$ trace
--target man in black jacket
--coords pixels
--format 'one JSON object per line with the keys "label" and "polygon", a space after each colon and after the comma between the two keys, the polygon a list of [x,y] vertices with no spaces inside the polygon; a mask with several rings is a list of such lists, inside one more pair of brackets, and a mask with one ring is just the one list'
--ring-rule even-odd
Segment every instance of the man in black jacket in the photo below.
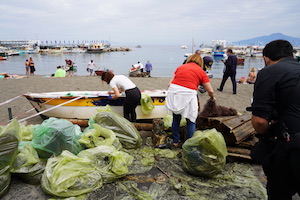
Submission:
{"label": "man in black jacket", "polygon": [[[266,66],[258,74],[254,87],[252,110],[252,124],[257,133],[265,138],[270,138],[274,146],[268,153],[262,152],[257,152],[265,155],[262,159],[262,163],[263,169],[267,177],[268,181],[267,185],[268,199],[273,200],[291,200],[293,195],[296,193],[300,194],[300,64],[293,57],[293,47],[288,41],[282,40],[275,40],[266,45],[263,51],[263,56]],[[278,124],[280,121],[281,126],[274,130],[274,120]]]}
{"label": "man in black jacket", "polygon": [[227,53],[228,57],[225,61],[223,60],[222,59],[223,63],[224,61],[225,67],[224,71],[223,76],[220,87],[216,89],[223,92],[223,88],[225,84],[225,83],[229,77],[231,78],[233,89],[233,94],[236,94],[237,87],[236,80],[236,74],[237,60],[237,56],[233,54],[233,53],[232,49],[227,49]]}

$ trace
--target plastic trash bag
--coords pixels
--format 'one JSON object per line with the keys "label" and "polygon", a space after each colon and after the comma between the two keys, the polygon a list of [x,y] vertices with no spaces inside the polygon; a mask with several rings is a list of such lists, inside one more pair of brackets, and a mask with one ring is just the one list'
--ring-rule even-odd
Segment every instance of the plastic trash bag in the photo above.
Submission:
{"label": "plastic trash bag", "polygon": [[141,147],[142,143],[142,140],[140,134],[133,124],[129,121],[123,117],[115,113],[107,111],[101,111],[94,116],[95,117],[90,118],[89,123],[90,128],[93,128],[94,123],[98,124],[102,127],[112,130],[116,135],[122,144],[123,147],[128,149],[133,148],[137,148]]}
{"label": "plastic trash bag", "polygon": [[182,147],[183,151],[183,166],[184,170],[191,174],[199,176],[206,176],[211,177],[219,173],[225,165],[226,163],[227,149],[225,141],[222,134],[215,129],[209,129],[211,130],[197,131],[194,133],[193,137],[186,140]]}
{"label": "plastic trash bag", "polygon": [[57,196],[62,197],[69,197],[81,195],[92,191],[103,186],[100,172],[97,167],[95,161],[88,158],[79,157],[66,150],[65,150],[58,156],[49,158],[43,174],[41,182],[41,186],[44,192],[48,194]]}
{"label": "plastic trash bag", "polygon": [[37,151],[39,155],[39,157],[44,158],[49,158],[53,154],[58,155],[64,150],[68,150],[75,154],[79,153],[83,148],[78,141],[81,137],[82,133],[79,126],[73,124],[67,120],[54,118],[49,118],[42,123],[34,126],[32,145]]}
{"label": "plastic trash bag", "polygon": [[34,125],[30,124],[32,125],[27,125],[27,126],[23,124],[20,123],[20,130],[19,137],[20,139],[18,140],[23,141],[31,141],[33,139],[33,135],[32,134]]}
{"label": "plastic trash bag", "polygon": [[102,179],[104,183],[108,183],[125,176],[128,174],[128,166],[130,166],[131,165],[133,161],[133,157],[127,153],[122,151],[118,151],[114,146],[99,146],[94,148],[93,148],[82,151],[78,154],[78,157],[87,158],[94,161],[98,168],[102,177]]}
{"label": "plastic trash bag", "polygon": [[[164,130],[166,130],[172,127],[173,115],[167,115],[163,118],[164,126]],[[183,116],[180,122],[180,127],[186,126],[186,120]]]}
{"label": "plastic trash bag", "polygon": [[0,138],[0,196],[4,195],[7,191],[9,187],[11,179],[10,169],[17,153],[18,147],[18,138],[20,125],[15,119],[5,127],[1,127]]}
{"label": "plastic trash bag", "polygon": [[94,129],[89,129],[85,132],[83,134],[79,140],[80,143],[84,145],[88,148],[92,148],[103,145],[112,145],[118,150],[122,148],[122,145],[119,140],[116,136],[113,131],[106,128],[104,128],[97,124],[94,124]]}
{"label": "plastic trash bag", "polygon": [[41,160],[38,156],[36,150],[32,147],[31,143],[26,143],[20,147],[20,144],[19,147],[19,152],[15,158],[14,162],[12,166],[11,173],[13,173],[17,175],[25,182],[31,184],[39,184],[46,164],[46,160]]}
{"label": "plastic trash bag", "polygon": [[153,102],[151,98],[148,94],[142,94],[141,97],[141,101],[140,99],[142,113],[146,115],[150,114],[154,108]]}

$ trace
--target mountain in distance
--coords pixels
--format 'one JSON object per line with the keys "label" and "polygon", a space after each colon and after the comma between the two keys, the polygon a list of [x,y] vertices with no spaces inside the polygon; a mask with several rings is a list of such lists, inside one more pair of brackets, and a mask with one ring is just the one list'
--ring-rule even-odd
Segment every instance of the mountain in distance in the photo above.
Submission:
{"label": "mountain in distance", "polygon": [[244,46],[251,46],[249,45],[256,46],[264,46],[268,43],[274,40],[281,39],[289,41],[294,47],[299,47],[300,45],[300,38],[293,37],[285,35],[281,33],[273,33],[273,34],[265,36],[258,37],[250,39],[233,42],[232,43],[233,45]]}

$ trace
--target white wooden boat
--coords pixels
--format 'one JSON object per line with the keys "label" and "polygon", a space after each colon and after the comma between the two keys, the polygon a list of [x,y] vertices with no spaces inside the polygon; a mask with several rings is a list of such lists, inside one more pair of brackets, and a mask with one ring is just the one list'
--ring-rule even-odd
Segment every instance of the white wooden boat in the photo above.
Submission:
{"label": "white wooden boat", "polygon": [[[49,117],[53,117],[69,119],[88,119],[97,113],[97,109],[105,107],[106,105],[110,105],[112,111],[122,116],[123,116],[123,103],[125,98],[125,94],[122,94],[121,97],[115,100],[109,100],[107,91],[66,91],[64,92],[33,93],[25,93],[23,96],[27,98],[34,108],[44,116]],[[165,104],[166,90],[147,90],[141,92],[149,95],[153,101],[154,108],[151,113],[147,115],[143,113],[140,104],[136,109],[137,119],[146,119],[163,118],[169,112]]]}

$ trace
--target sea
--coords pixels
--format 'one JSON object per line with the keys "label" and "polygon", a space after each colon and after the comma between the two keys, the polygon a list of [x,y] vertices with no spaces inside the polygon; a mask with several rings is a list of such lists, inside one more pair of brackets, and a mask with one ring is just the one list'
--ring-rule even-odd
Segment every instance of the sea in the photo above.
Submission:
{"label": "sea", "polygon": [[[32,56],[35,63],[36,72],[34,73],[37,75],[51,76],[51,74],[55,73],[57,66],[65,65],[65,59],[70,59],[77,64],[77,71],[74,75],[81,76],[86,76],[90,74],[86,70],[87,63],[91,60],[93,60],[97,67],[101,70],[112,70],[116,74],[129,75],[129,71],[132,65],[141,62],[144,66],[148,60],[152,63],[153,69],[151,73],[152,77],[172,77],[176,68],[181,65],[186,58],[185,55],[192,53],[198,48],[188,49],[183,49],[178,45],[142,45],[140,49],[133,46],[125,46],[130,48],[132,51],[123,51],[105,52],[97,54],[85,53],[71,53],[49,54],[23,54],[15,56],[9,56],[7,60],[0,61],[0,73],[5,72],[12,75],[15,74],[21,75],[25,74],[25,60]],[[245,57],[244,65],[237,65],[237,74],[236,78],[247,77],[248,73],[253,66],[257,69],[264,67],[264,62],[262,57]],[[213,75],[213,78],[222,78],[224,65],[220,57],[215,57],[212,67],[209,73]],[[205,54],[201,56],[206,56]]]}

